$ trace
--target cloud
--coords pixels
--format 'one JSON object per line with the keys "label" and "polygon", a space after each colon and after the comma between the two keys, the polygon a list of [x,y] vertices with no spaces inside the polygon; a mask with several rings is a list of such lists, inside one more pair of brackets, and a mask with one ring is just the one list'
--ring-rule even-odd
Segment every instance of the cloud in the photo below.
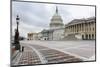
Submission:
{"label": "cloud", "polygon": [[41,30],[46,28],[47,30],[49,27],[50,19],[51,19],[55,12],[56,6],[57,6],[59,11],[58,11],[61,16],[63,20],[63,22],[64,24],[69,23],[72,19],[85,18],[93,16],[95,16],[95,7],[85,6],[81,6],[67,5],[51,4],[38,3],[24,2],[17,2],[13,1],[12,4],[12,29],[13,27],[12,31],[14,36],[14,30],[16,27],[16,15],[18,14],[20,18],[19,29],[21,37],[22,36],[23,36],[27,37],[27,33],[30,32],[37,32],[41,31]]}
{"label": "cloud", "polygon": [[[45,14],[43,15],[43,13],[46,13],[46,11],[45,8],[42,7],[42,8],[40,8],[41,5],[37,6],[38,4],[36,6],[34,4],[30,4],[30,3],[24,3],[24,4],[21,4],[21,3],[13,3],[14,5],[13,7],[14,9],[13,10],[14,13],[13,14],[14,16],[17,16],[15,14],[19,14],[21,18],[22,21],[25,23],[26,22],[26,24],[32,25],[32,24],[37,26],[42,26],[43,27],[47,25],[47,23],[45,23],[46,21],[44,20],[44,18],[47,19],[47,16],[45,16]],[[39,24],[40,22],[42,25]],[[34,8],[33,6],[35,6]],[[26,6],[26,5],[28,5]],[[42,6],[44,6],[42,5]],[[42,11],[40,12],[40,11]],[[15,11],[14,10],[15,10]],[[38,23],[37,23],[38,22]]]}

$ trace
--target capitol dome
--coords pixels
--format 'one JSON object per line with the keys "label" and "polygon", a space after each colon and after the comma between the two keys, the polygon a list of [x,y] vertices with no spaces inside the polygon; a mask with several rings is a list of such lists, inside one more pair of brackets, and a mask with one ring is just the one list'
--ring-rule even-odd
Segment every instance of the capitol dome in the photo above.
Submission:
{"label": "capitol dome", "polygon": [[58,13],[58,8],[56,6],[56,11],[52,18],[51,17],[50,29],[54,29],[61,28],[64,26],[63,21],[61,17]]}

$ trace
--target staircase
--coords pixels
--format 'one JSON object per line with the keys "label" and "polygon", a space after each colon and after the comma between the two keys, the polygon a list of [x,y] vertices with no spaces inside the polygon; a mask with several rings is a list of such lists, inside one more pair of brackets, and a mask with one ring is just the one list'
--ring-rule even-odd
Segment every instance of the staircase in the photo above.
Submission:
{"label": "staircase", "polygon": [[63,40],[78,40],[75,36],[75,34],[68,34],[67,36],[62,39]]}

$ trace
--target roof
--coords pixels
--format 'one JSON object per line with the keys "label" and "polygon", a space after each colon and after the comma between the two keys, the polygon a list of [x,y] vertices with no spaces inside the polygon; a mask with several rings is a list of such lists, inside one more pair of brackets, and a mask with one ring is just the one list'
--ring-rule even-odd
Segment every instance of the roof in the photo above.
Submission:
{"label": "roof", "polygon": [[28,35],[32,34],[31,35],[37,34],[39,33],[35,33],[31,32],[33,33],[27,33]]}
{"label": "roof", "polygon": [[92,17],[88,18],[76,19],[73,20],[64,26],[68,26],[76,24],[85,23],[92,22],[93,21],[94,22],[96,18],[94,17]]}
{"label": "roof", "polygon": [[56,6],[56,11],[54,15],[52,16],[51,20],[50,25],[54,25],[58,24],[63,25],[63,21],[61,17],[58,13],[58,8]]}
{"label": "roof", "polygon": [[48,30],[45,29],[40,32],[42,33],[47,33],[55,31],[50,29]]}

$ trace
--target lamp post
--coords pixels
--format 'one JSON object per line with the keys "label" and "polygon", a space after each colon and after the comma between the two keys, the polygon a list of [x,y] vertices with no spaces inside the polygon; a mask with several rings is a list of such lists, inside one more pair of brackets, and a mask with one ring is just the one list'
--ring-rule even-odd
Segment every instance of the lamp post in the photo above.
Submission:
{"label": "lamp post", "polygon": [[15,49],[20,51],[20,47],[19,36],[19,32],[18,28],[19,22],[20,19],[18,15],[17,14],[16,21],[17,25],[17,29],[15,30],[15,34],[14,39]]}

